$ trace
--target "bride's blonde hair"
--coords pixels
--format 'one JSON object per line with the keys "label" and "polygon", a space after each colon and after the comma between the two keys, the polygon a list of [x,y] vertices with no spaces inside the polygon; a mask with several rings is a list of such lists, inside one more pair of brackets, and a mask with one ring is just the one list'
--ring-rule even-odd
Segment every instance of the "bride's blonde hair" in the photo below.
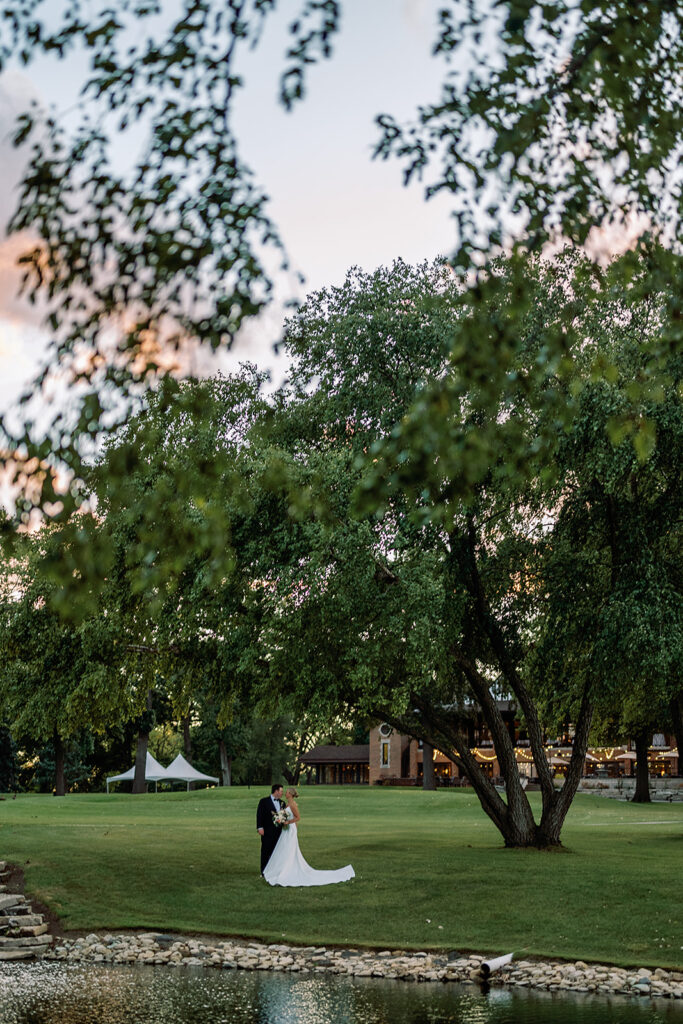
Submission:
{"label": "bride's blonde hair", "polygon": [[288,788],[286,791],[286,796],[291,796],[295,798],[298,798],[298,793],[296,789],[294,788]]}

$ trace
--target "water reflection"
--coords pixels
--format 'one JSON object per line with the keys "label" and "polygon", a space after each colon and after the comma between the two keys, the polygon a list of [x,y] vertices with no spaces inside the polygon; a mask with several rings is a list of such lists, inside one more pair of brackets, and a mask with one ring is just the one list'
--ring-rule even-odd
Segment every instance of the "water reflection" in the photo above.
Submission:
{"label": "water reflection", "polygon": [[600,999],[577,996],[535,995],[494,988],[484,995],[473,987],[438,984],[411,985],[403,982],[289,974],[216,971],[197,968],[107,967],[47,963],[26,965],[0,964],[0,1024],[471,1024],[683,1024],[683,1008],[671,1002],[630,1001],[620,998]]}

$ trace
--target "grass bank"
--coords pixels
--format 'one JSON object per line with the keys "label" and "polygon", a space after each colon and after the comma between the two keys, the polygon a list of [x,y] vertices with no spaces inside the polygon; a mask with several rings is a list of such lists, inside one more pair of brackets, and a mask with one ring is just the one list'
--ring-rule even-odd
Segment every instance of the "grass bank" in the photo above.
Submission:
{"label": "grass bank", "polygon": [[357,876],[351,883],[323,888],[284,890],[267,886],[259,876],[259,845],[255,830],[255,808],[262,791],[244,788],[140,796],[118,795],[23,796],[0,803],[0,857],[24,867],[27,892],[52,907],[68,930],[92,930],[136,928],[252,937],[270,941],[427,950],[524,951],[528,955],[679,968],[683,962],[681,867],[683,860],[683,805],[631,805],[588,795],[578,796],[565,826],[563,851],[546,852],[505,850],[472,793],[349,787],[302,788],[300,842],[305,857],[315,868],[334,868],[352,862]]}

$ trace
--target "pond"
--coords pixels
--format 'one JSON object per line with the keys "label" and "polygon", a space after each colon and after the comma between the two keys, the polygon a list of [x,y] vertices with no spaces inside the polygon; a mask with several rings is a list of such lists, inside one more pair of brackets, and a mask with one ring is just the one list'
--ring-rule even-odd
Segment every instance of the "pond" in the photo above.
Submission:
{"label": "pond", "polygon": [[0,964],[0,1024],[675,1024],[683,1024],[683,1007],[668,1001],[636,1000],[548,994],[494,988],[485,994],[475,987],[436,983],[413,984],[379,979],[258,972],[213,971],[191,967],[173,970],[141,966],[93,966],[35,963],[31,964]]}

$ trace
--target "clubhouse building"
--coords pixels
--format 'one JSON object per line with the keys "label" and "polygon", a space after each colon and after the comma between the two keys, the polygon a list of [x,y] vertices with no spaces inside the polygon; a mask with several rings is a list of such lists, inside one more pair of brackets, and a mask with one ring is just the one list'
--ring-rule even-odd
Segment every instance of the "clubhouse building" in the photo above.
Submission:
{"label": "clubhouse building", "polygon": [[[413,786],[422,784],[424,751],[422,742],[398,732],[386,723],[380,723],[370,730],[369,744],[340,746],[328,745],[316,747],[302,757],[304,770],[310,782],[316,784],[379,784],[402,786]],[[635,770],[635,753],[627,744],[588,748],[583,775],[588,778],[602,779],[631,777]],[[654,777],[671,777],[679,775],[679,757],[674,738],[663,734],[655,734],[649,751],[650,775]],[[470,748],[482,771],[495,782],[500,778],[500,770],[494,746],[483,727],[473,727]],[[528,740],[517,734],[513,702],[508,707],[502,709],[515,743],[516,758],[520,774],[532,785],[537,775]],[[434,749],[433,756],[435,782],[442,786],[458,786],[467,784],[456,765],[440,751]],[[565,773],[572,753],[571,739],[568,735],[547,743],[546,751],[553,773],[560,779]]]}

